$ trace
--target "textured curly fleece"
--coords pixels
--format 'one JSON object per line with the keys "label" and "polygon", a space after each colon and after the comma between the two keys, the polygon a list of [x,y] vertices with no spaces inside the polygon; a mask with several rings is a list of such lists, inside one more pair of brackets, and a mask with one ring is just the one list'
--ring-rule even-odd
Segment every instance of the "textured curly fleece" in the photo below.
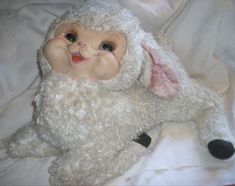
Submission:
{"label": "textured curly fleece", "polygon": [[[36,106],[34,130],[43,141],[64,152],[57,155],[57,159],[50,168],[50,184],[55,185],[102,185],[108,181],[122,174],[136,162],[146,151],[141,146],[134,148],[132,140],[140,133],[144,131],[150,131],[164,122],[183,122],[187,120],[193,120],[197,123],[202,144],[206,146],[211,140],[218,139],[233,140],[228,128],[227,123],[219,97],[215,93],[192,82],[178,62],[178,58],[170,51],[163,50],[154,39],[152,35],[143,31],[140,27],[139,21],[128,11],[112,1],[93,1],[78,4],[54,22],[50,28],[45,41],[53,36],[55,28],[62,22],[78,21],[83,25],[96,30],[117,31],[123,32],[127,36],[128,42],[127,50],[122,62],[121,71],[114,79],[95,83],[85,80],[75,81],[66,75],[54,72],[40,52],[40,63],[43,74],[43,79],[35,99]],[[162,62],[178,74],[179,86],[175,95],[170,99],[164,99],[155,95],[146,88],[151,77],[151,59],[141,46],[142,42],[155,49]],[[20,148],[16,148],[16,143],[11,150],[18,149],[19,152],[14,152],[15,156],[20,153]],[[36,150],[41,152],[44,150],[38,146]],[[25,143],[31,140],[26,138]],[[25,148],[23,153],[27,154]]]}

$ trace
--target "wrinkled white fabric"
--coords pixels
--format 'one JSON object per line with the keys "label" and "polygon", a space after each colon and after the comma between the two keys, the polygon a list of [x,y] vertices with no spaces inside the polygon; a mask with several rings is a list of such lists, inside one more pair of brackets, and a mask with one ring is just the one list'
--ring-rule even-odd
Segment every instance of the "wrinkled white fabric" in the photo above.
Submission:
{"label": "wrinkled white fabric", "polygon": [[[227,91],[229,84],[228,74],[224,64],[219,62],[213,57],[213,53],[215,49],[218,34],[218,30],[220,26],[226,4],[226,2],[210,0],[204,1],[199,0],[195,2],[193,1],[189,1],[186,6],[188,11],[178,12],[169,20],[165,24],[160,30],[163,32],[168,34],[170,38],[174,39],[175,46],[175,50],[177,54],[182,61],[188,73],[194,78],[200,80],[218,92],[222,94]],[[211,4],[216,4],[216,6],[211,6]],[[219,81],[218,78],[218,72],[219,74]],[[199,11],[204,13],[198,13]]]}
{"label": "wrinkled white fabric", "polygon": [[[187,130],[178,130],[173,128],[173,133],[166,132],[159,144],[164,144],[164,140],[173,139],[167,144],[167,148],[163,145],[158,145],[155,160],[152,156],[150,163],[156,162],[154,167],[146,170],[140,171],[140,178],[139,185],[143,184],[154,185],[157,183],[162,184],[177,184],[181,185],[200,184],[221,184],[221,185],[234,183],[234,177],[232,173],[234,172],[233,164],[227,167],[218,163],[217,161],[206,161],[202,163],[192,147],[198,143],[191,139],[195,134]],[[16,35],[33,28],[23,24],[31,21],[30,16],[31,18],[36,10],[40,12],[31,23],[36,28],[42,29],[42,33],[37,39],[32,41],[38,43],[36,50],[42,42],[44,33],[46,32],[49,22],[57,15],[61,14],[69,6],[66,4],[59,4],[54,1],[50,4],[39,5],[35,4],[28,7],[23,7],[27,3],[32,3],[32,1],[2,1],[0,6],[1,10],[5,8],[15,8],[22,7],[24,8],[16,12],[16,16],[10,17],[10,13],[16,11],[8,10],[1,11],[1,20],[3,32],[7,38],[9,34]],[[12,133],[18,128],[29,122],[31,118],[32,107],[30,105],[33,95],[36,90],[36,86],[33,86],[32,89],[27,89],[25,93],[20,87],[30,85],[23,79],[33,79],[27,71],[23,73],[21,69],[10,76],[18,78],[11,78],[4,79],[4,83],[10,80],[6,85],[16,82],[13,90],[14,95],[9,91],[4,95],[8,95],[9,97],[2,96],[2,91],[6,91],[5,87],[0,91],[1,100],[6,100],[6,105],[1,108],[1,118],[0,123],[1,127],[0,134],[0,138],[5,137]],[[47,166],[43,160],[36,164],[34,159],[29,159],[7,164],[1,161],[1,184],[6,185],[45,185],[47,181]],[[229,61],[229,80],[230,78],[229,90],[225,87],[222,92],[226,91],[227,112],[230,118],[234,118],[234,75],[234,68],[230,68],[234,63],[234,58],[231,52],[228,55],[227,51],[233,51],[231,48],[233,41],[232,33],[234,33],[233,23],[234,7],[233,0],[230,5],[226,10],[226,19],[223,19],[223,23],[220,27],[220,37],[216,53],[218,58],[225,63]],[[179,13],[184,12],[184,16],[180,18],[176,18],[173,22],[178,22],[172,28],[188,17],[192,17],[195,14],[206,14],[212,11],[211,8],[219,6],[218,2],[213,2],[207,10],[203,9],[204,4],[200,4],[199,9],[190,15],[191,10],[187,7],[183,7]],[[22,10],[28,13],[26,17],[22,17],[18,22],[21,29],[15,29],[16,24],[10,24],[9,20],[13,20],[21,15]],[[28,35],[32,39],[31,34],[22,34],[21,37],[16,37],[14,42],[8,43],[9,48],[15,48],[13,44],[18,43],[19,38],[23,38]],[[148,1],[142,1],[146,7],[139,9],[143,11],[137,11],[137,15],[144,13],[148,15]],[[28,55],[23,52],[20,56],[24,59],[24,63],[32,62],[33,58],[27,59]],[[9,61],[15,57],[11,55],[7,56],[5,52],[0,54],[1,60],[3,64],[2,56]],[[11,72],[13,69],[6,68],[9,63],[5,63],[1,67],[2,71]],[[36,51],[30,47],[24,49],[32,54]],[[130,4],[129,8],[136,8],[130,0],[125,2]],[[169,12],[176,7],[170,7],[167,0],[165,6],[169,8]],[[204,29],[203,36],[211,33],[208,29]],[[18,60],[14,60],[12,67],[17,68]],[[184,34],[185,32],[185,27],[176,27]],[[153,171],[160,167],[164,170],[157,172],[157,176]],[[1,42],[1,51],[6,47],[4,42]],[[191,47],[190,43],[183,43],[182,46]],[[8,31],[4,30],[4,26],[10,25]],[[202,37],[198,32],[192,37]],[[206,153],[201,149],[201,155],[206,157]],[[123,178],[123,185],[130,183]],[[202,27],[206,26],[199,21],[194,24],[201,24]],[[1,81],[6,76],[1,72]],[[187,31],[191,31],[195,28],[187,27]],[[43,171],[39,172],[37,167],[42,167]],[[215,167],[210,169],[203,168],[206,166]],[[181,50],[184,56],[188,51]],[[158,166],[159,164],[156,159],[160,160],[162,166]],[[161,18],[161,12],[155,17]],[[200,50],[195,57],[200,57]],[[177,136],[182,138],[182,140],[176,140]],[[181,44],[185,37],[180,38]],[[172,156],[166,156],[166,154],[175,154]],[[18,73],[24,78],[19,78]],[[214,16],[218,16],[216,10]],[[210,60],[204,62],[210,64]],[[221,81],[220,86],[225,82]],[[159,1],[155,1],[156,6]],[[29,10],[34,7],[34,11]],[[22,49],[25,45],[20,45]],[[170,137],[174,134],[175,138]],[[194,0],[192,4],[197,3]],[[149,17],[153,17],[152,13]],[[195,61],[194,65],[199,61]],[[15,98],[16,92],[18,96]],[[2,34],[0,39],[3,39]],[[189,54],[189,59],[192,57]],[[190,69],[193,70],[195,66]]]}

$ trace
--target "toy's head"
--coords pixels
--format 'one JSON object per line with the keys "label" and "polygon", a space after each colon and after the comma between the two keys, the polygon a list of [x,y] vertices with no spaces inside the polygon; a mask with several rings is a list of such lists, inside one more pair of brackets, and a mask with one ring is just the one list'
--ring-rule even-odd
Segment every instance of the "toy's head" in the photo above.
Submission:
{"label": "toy's head", "polygon": [[178,83],[178,78],[173,69],[175,64],[172,64],[172,60],[166,56],[154,39],[151,34],[144,32],[141,28],[138,19],[132,15],[130,11],[126,10],[114,1],[101,1],[92,0],[79,3],[53,23],[47,35],[44,45],[41,49],[40,64],[44,77],[50,74],[51,70],[68,75],[76,80],[87,79],[100,84],[105,88],[112,90],[120,90],[127,89],[138,81],[158,95],[162,97],[169,97],[175,94]]}
{"label": "toy's head", "polygon": [[86,78],[92,81],[105,80],[111,79],[119,72],[122,60],[126,50],[127,43],[125,35],[120,32],[108,31],[110,32],[92,30],[84,26],[77,21],[73,22],[65,22],[60,24],[56,29],[53,38],[48,40],[44,48],[43,47],[43,52],[49,64],[52,66],[53,70],[70,75],[73,79],[78,80],[82,78]]}

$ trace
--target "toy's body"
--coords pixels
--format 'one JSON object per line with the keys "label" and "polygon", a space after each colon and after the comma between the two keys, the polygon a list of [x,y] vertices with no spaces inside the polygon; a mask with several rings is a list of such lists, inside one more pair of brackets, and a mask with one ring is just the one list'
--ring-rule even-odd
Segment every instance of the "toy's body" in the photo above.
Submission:
{"label": "toy's body", "polygon": [[[36,107],[34,123],[16,132],[9,143],[8,154],[13,158],[32,156],[39,157],[57,155],[57,159],[53,163],[49,170],[51,175],[50,183],[54,185],[100,185],[124,172],[146,152],[143,148],[131,150],[133,139],[137,138],[140,133],[150,131],[164,122],[168,122],[194,120],[198,125],[200,138],[205,146],[209,144],[208,148],[212,155],[221,159],[227,159],[233,155],[234,149],[232,144],[233,140],[228,128],[219,97],[215,94],[191,81],[187,75],[177,62],[177,58],[173,53],[163,50],[154,40],[151,35],[144,32],[135,25],[139,32],[126,34],[123,30],[130,28],[123,27],[121,32],[127,35],[127,51],[122,62],[117,65],[116,60],[120,62],[119,53],[115,54],[116,58],[109,58],[114,68],[121,69],[113,71],[106,76],[92,76],[88,73],[84,76],[74,76],[74,71],[63,71],[50,61],[50,56],[46,55],[49,62],[52,66],[52,72],[46,61],[41,62],[44,77],[35,99]],[[72,44],[76,43],[70,33],[65,36],[71,40]],[[52,40],[47,40],[46,46],[56,39],[57,35]],[[106,6],[105,3],[98,4],[101,8]],[[127,20],[132,17],[127,12]],[[118,6],[119,12],[124,11]],[[72,57],[72,62],[78,60]],[[136,38],[132,35],[140,35]],[[219,152],[215,149],[219,146]],[[125,55],[121,52],[120,56]],[[96,12],[101,10],[92,10]]]}

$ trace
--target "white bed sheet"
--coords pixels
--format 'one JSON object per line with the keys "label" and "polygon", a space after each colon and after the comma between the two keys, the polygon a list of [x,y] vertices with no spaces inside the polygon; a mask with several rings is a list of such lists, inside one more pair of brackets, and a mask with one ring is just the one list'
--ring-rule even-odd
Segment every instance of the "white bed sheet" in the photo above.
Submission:
{"label": "white bed sheet", "polygon": [[[198,79],[216,90],[223,97],[232,132],[235,136],[235,24],[235,1],[205,0],[192,1],[180,0],[120,0],[124,6],[132,10],[135,15],[139,17],[145,29],[152,32],[161,31],[168,34],[175,41],[175,50],[186,69],[192,77]],[[11,0],[1,0],[0,7],[0,129],[0,139],[7,137],[20,127],[30,122],[32,118],[32,100],[39,83],[36,53],[42,42],[45,33],[51,21],[57,16],[61,15],[71,5],[72,1],[60,0],[21,0],[17,1]],[[111,185],[219,185],[235,184],[235,163],[234,159],[227,161],[220,161],[213,158],[208,154],[207,150],[200,146],[194,123],[189,123],[164,124],[161,132],[162,134],[153,153],[145,157],[123,176],[114,181]],[[40,159],[29,158],[21,160],[0,160],[0,185],[48,185],[48,174],[47,169],[52,159]]]}

